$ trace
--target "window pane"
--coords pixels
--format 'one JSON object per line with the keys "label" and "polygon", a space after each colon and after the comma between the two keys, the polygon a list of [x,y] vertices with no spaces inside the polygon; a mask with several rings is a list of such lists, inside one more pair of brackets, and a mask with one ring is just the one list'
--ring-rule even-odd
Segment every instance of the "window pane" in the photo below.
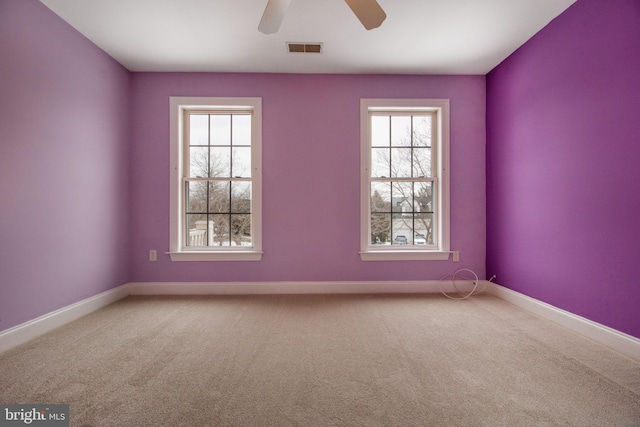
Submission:
{"label": "window pane", "polygon": [[421,147],[431,147],[431,116],[413,116],[413,145]]}
{"label": "window pane", "polygon": [[213,214],[208,216],[213,224],[213,236],[211,246],[230,246],[230,231],[229,214]]}
{"label": "window pane", "polygon": [[231,208],[231,212],[236,213],[251,213],[251,182],[231,182],[232,193]]}
{"label": "window pane", "polygon": [[209,221],[209,227],[207,227],[207,214],[187,214],[187,225],[186,239],[185,246],[208,246],[208,240],[213,229],[213,223]]}
{"label": "window pane", "polygon": [[232,245],[237,246],[252,246],[251,233],[251,215],[247,215],[241,214],[239,215],[235,214],[231,216],[231,235]]}
{"label": "window pane", "polygon": [[411,214],[393,214],[392,221],[392,245],[407,245],[411,244],[412,234],[413,233],[412,229],[413,215]]}
{"label": "window pane", "polygon": [[214,213],[228,213],[230,209],[230,192],[229,190],[230,182],[209,182],[209,212]]}
{"label": "window pane", "polygon": [[415,214],[414,221],[415,232],[414,239],[414,244],[422,244],[433,245],[434,243],[433,222],[434,214],[431,213],[427,214],[421,213],[419,214]]}
{"label": "window pane", "polygon": [[391,146],[411,146],[411,116],[391,116]]}
{"label": "window pane", "polygon": [[187,208],[187,212],[192,213],[207,213],[207,181],[194,181],[192,182],[187,182],[186,185],[187,202],[186,204]]}
{"label": "window pane", "polygon": [[208,177],[208,157],[209,151],[208,147],[190,147],[189,152],[190,161],[189,166],[189,177]]}
{"label": "window pane", "polygon": [[432,177],[431,152],[431,148],[413,148],[413,177]]}
{"label": "window pane", "polygon": [[372,146],[376,146],[380,147],[384,146],[388,147],[390,144],[390,120],[389,116],[371,116],[371,142]]}
{"label": "window pane", "polygon": [[211,147],[210,152],[210,177],[231,177],[231,149],[226,147]]}
{"label": "window pane", "polygon": [[208,145],[208,115],[204,115],[191,114],[189,117],[189,145]]}
{"label": "window pane", "polygon": [[412,167],[411,148],[391,148],[391,177],[411,177]]}
{"label": "window pane", "polygon": [[392,212],[412,212],[413,200],[412,182],[393,182],[392,185]]}
{"label": "window pane", "polygon": [[372,165],[371,174],[372,177],[390,177],[390,152],[388,148],[372,148],[372,157],[371,161]]}
{"label": "window pane", "polygon": [[415,185],[414,212],[434,212],[433,199],[433,182],[416,182]]}
{"label": "window pane", "polygon": [[242,145],[251,146],[251,115],[245,114],[247,115],[233,115],[232,119],[233,123],[232,132],[232,144],[236,146]]}
{"label": "window pane", "polygon": [[232,150],[232,173],[233,177],[251,177],[251,147],[245,147],[235,148],[235,146]]}
{"label": "window pane", "polygon": [[210,115],[210,145],[231,145],[231,115]]}
{"label": "window pane", "polygon": [[448,100],[406,99],[384,101],[380,99],[361,99],[361,126],[368,125],[369,129],[361,140],[361,149],[366,161],[361,163],[365,174],[360,187],[362,200],[369,205],[361,215],[361,230],[366,234],[361,236],[361,260],[366,261],[381,260],[444,259],[449,248],[449,198],[440,196],[448,194],[449,159],[448,134],[440,135],[440,127],[448,130]]}
{"label": "window pane", "polygon": [[173,261],[209,260],[214,261],[234,260],[251,261],[260,259],[262,251],[261,197],[255,189],[261,189],[262,173],[259,167],[262,141],[261,132],[253,125],[261,121],[262,99],[257,97],[236,98],[198,97],[170,97],[170,113],[172,134],[170,139],[171,157],[180,161],[179,165],[171,165],[171,177],[179,191],[171,191],[169,216],[172,223],[169,248]]}
{"label": "window pane", "polygon": [[371,185],[371,198],[370,202],[371,206],[371,212],[391,212],[391,184],[386,182],[373,182]]}
{"label": "window pane", "polygon": [[387,245],[391,244],[391,218],[390,214],[377,214],[373,213],[375,214],[371,214],[371,245]]}

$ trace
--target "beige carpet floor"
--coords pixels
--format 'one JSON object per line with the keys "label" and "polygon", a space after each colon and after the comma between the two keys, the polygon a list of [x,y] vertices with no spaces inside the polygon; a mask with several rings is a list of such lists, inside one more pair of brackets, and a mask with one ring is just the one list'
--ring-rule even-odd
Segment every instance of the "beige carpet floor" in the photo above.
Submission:
{"label": "beige carpet floor", "polygon": [[279,295],[269,296],[177,297],[129,297],[0,355],[0,403],[69,403],[72,426],[640,426],[640,363],[485,294],[461,302],[432,295]]}

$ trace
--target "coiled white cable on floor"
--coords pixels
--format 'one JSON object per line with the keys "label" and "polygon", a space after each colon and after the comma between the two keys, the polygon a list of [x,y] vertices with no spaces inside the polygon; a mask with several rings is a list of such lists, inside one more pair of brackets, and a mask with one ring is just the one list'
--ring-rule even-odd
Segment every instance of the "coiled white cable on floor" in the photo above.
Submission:
{"label": "coiled white cable on floor", "polygon": [[[469,269],[463,268],[457,270],[451,275],[442,276],[440,280],[440,292],[446,297],[450,299],[461,300],[466,299],[473,295],[480,293],[485,290],[488,284],[495,276],[488,281],[480,288],[479,287],[480,282],[476,273]],[[468,281],[471,280],[474,285],[472,289],[466,293],[461,291],[456,284],[456,280],[464,280]],[[457,296],[453,296],[446,293],[442,288],[442,282],[446,281],[450,280],[457,293]],[[466,273],[469,273],[473,276],[470,276]]]}

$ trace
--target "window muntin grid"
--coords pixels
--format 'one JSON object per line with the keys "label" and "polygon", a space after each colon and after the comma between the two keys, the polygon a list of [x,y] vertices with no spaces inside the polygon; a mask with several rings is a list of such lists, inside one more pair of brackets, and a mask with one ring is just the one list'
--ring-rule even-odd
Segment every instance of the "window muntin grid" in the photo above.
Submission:
{"label": "window muntin grid", "polygon": [[185,112],[184,177],[184,217],[183,248],[213,249],[217,248],[253,247],[252,223],[252,111],[187,111]]}
{"label": "window muntin grid", "polygon": [[369,207],[370,212],[369,227],[369,245],[373,247],[409,248],[436,248],[437,218],[436,212],[437,196],[437,144],[433,143],[437,136],[436,113],[429,111],[369,111],[370,128]]}

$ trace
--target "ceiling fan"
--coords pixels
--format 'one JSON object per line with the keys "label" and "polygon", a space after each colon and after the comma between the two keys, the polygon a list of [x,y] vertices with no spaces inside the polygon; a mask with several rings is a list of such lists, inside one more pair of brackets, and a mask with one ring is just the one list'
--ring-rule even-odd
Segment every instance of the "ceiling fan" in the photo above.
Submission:
{"label": "ceiling fan", "polygon": [[[379,27],[386,18],[386,14],[376,0],[345,0],[353,12],[367,30],[370,30]],[[268,2],[257,30],[265,34],[271,34],[277,32],[283,20],[285,12],[291,1],[292,0],[268,0]]]}

